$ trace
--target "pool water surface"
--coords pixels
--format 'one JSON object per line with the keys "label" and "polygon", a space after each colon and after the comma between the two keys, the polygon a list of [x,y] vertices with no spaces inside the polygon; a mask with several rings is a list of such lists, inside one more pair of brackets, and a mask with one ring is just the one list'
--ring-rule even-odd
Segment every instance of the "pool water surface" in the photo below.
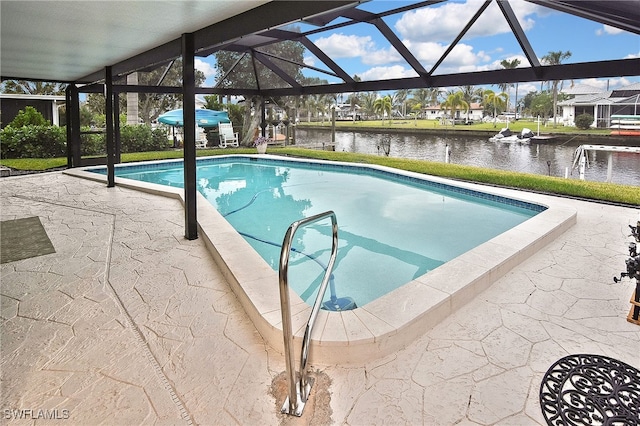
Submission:
{"label": "pool water surface", "polygon": [[[329,210],[337,213],[339,248],[331,289],[325,296],[325,302],[332,296],[352,298],[358,307],[363,306],[529,219],[545,209],[541,206],[439,184],[435,184],[399,175],[355,168],[346,168],[301,162],[227,157],[198,161],[197,178],[198,190],[245,239],[273,269],[277,271],[283,237],[289,225],[296,220]],[[300,229],[294,241],[289,270],[290,285],[305,302],[312,304],[329,258],[331,243],[331,226],[328,220]],[[175,187],[183,187],[182,162],[171,162],[159,165],[139,167],[117,167],[115,176]]]}

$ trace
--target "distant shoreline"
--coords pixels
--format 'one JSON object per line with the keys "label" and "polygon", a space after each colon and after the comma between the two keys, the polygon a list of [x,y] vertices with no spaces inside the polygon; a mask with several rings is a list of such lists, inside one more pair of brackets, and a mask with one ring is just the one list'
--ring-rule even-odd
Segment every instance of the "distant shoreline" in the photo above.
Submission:
{"label": "distant shoreline", "polygon": [[[424,128],[390,127],[375,127],[353,126],[345,125],[343,121],[339,126],[336,126],[336,131],[345,132],[376,133],[415,134],[427,134],[447,136],[473,136],[489,138],[497,133],[501,127],[491,130],[474,130],[450,128]],[[541,132],[539,136],[550,136],[554,142],[564,142],[572,140],[586,144],[592,143],[596,140],[606,139],[608,144],[614,145],[633,146],[640,146],[640,137],[636,136],[623,136],[607,134],[576,133],[567,133]],[[308,125],[304,123],[299,123],[295,126],[299,129],[331,131],[331,125]],[[535,134],[537,129],[532,129]],[[463,127],[462,124],[457,127]]]}

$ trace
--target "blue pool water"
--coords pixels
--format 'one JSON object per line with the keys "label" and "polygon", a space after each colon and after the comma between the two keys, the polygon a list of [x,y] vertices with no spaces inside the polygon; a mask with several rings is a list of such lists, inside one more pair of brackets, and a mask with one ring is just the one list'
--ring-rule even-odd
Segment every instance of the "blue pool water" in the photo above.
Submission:
{"label": "blue pool water", "polygon": [[[326,301],[332,296],[353,298],[357,306],[362,306],[528,219],[544,209],[540,206],[422,180],[389,172],[379,172],[357,167],[241,157],[228,157],[198,160],[197,177],[198,189],[209,201],[277,272],[283,236],[291,222],[332,209],[337,214],[339,246],[331,292],[327,290]],[[328,219],[298,230],[294,241],[289,270],[290,285],[307,303],[312,304],[329,258],[331,243],[331,227]],[[137,167],[117,167],[115,176],[177,187],[183,187],[183,171],[181,161]]]}

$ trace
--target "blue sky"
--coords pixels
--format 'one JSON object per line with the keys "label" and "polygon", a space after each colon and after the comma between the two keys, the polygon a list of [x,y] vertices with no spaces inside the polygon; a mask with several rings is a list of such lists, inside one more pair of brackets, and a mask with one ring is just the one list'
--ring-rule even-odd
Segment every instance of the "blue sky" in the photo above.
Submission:
{"label": "blue sky", "polygon": [[[568,63],[640,57],[640,36],[523,1],[513,1],[512,6],[531,44],[539,59],[551,51],[570,51],[572,55],[562,63]],[[384,37],[371,24],[357,24],[310,36],[312,40],[350,75],[356,74],[364,80],[410,77],[416,75]],[[482,0],[461,0],[448,2],[386,17],[384,21],[390,27],[428,71],[482,4]],[[492,2],[481,18],[477,21],[445,61],[437,68],[434,74],[501,69],[500,60],[518,58],[523,66],[530,66],[496,3]],[[578,80],[573,84],[588,84],[602,89],[619,87],[640,81],[640,70],[637,77]],[[378,1],[374,0],[358,7],[364,10],[376,12],[399,7],[409,3],[400,1]],[[196,60],[196,66],[208,76],[207,84],[213,84],[215,60],[211,57]],[[519,83],[520,97],[530,91],[540,90],[540,83]],[[307,52],[304,62],[320,68],[327,69],[316,57]],[[304,75],[320,77],[338,83],[336,78],[305,69]],[[310,25],[298,24],[303,31],[315,28]]]}

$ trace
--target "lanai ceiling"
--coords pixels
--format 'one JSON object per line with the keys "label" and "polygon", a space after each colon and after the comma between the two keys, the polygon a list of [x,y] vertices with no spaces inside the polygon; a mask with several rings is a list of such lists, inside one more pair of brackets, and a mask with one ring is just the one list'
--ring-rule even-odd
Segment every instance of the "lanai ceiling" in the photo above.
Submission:
{"label": "lanai ceiling", "polygon": [[[1,57],[0,68],[2,78],[83,83],[101,81],[106,66],[111,66],[116,78],[134,71],[165,64],[181,55],[181,33],[194,33],[196,55],[203,57],[222,50],[237,54],[237,67],[246,62],[253,67],[257,77],[260,68],[276,76],[277,84],[260,85],[260,76],[242,86],[228,86],[223,79],[213,87],[197,89],[202,93],[286,95],[451,86],[640,75],[640,58],[608,58],[603,61],[546,66],[539,61],[548,51],[536,51],[527,36],[517,8],[524,3],[534,4],[558,13],[566,13],[638,35],[640,31],[640,1],[489,0],[472,2],[474,13],[461,24],[460,30],[437,60],[426,62],[403,42],[394,29],[384,21],[388,16],[440,6],[448,0],[378,2],[384,7],[371,8],[370,2],[338,1],[193,0],[185,1],[4,1],[0,2]],[[366,25],[370,31],[380,33],[396,53],[401,56],[410,72],[408,77],[356,81],[340,64],[313,41],[319,35],[356,26]],[[468,72],[447,72],[442,65],[473,26],[489,10],[497,7],[509,26],[526,61],[516,69],[496,69]],[[284,42],[292,42],[300,45],[317,59],[313,64],[288,62],[270,51],[270,47]],[[310,85],[286,72],[286,64],[324,76],[328,82]]]}

